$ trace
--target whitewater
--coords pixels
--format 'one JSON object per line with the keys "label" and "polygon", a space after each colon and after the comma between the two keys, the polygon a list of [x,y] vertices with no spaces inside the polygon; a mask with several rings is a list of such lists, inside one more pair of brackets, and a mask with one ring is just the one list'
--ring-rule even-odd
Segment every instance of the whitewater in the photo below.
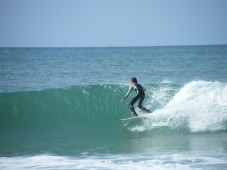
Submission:
{"label": "whitewater", "polygon": [[[177,46],[175,47],[142,47],[120,48],[0,48],[0,169],[118,169],[227,169],[227,76],[227,46]],[[123,103],[119,103],[128,90],[129,80],[131,76],[136,76],[138,80],[146,89],[146,95],[143,105],[153,112],[149,114],[144,113],[138,109],[136,104],[136,110],[139,115],[144,115],[143,119],[130,122],[121,122],[117,119],[131,116],[128,104],[132,98],[133,94]]]}

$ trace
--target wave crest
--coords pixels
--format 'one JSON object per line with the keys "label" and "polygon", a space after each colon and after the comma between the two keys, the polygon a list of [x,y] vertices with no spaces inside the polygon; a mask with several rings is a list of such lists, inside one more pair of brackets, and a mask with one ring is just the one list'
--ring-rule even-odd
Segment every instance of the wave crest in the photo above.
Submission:
{"label": "wave crest", "polygon": [[227,84],[219,82],[197,81],[192,81],[181,88],[163,108],[157,110],[150,115],[147,116],[144,120],[144,124],[136,127],[133,127],[132,130],[139,130],[141,131],[149,129],[151,130],[159,128],[167,127],[171,129],[186,129],[192,132],[212,132],[222,130],[226,130],[227,128]]}

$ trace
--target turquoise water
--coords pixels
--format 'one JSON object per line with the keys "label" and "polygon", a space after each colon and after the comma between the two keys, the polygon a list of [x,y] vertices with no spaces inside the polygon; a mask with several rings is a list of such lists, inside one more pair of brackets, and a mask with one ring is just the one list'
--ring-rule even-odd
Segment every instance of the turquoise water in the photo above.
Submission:
{"label": "turquoise water", "polygon": [[[178,47],[145,47],[111,48],[0,48],[0,169],[7,169],[152,169],[227,169],[227,60],[227,46],[182,46]],[[146,88],[146,97],[143,105],[154,112],[140,120],[129,122],[120,122],[116,119],[132,116],[127,105],[133,95],[122,105],[120,101],[127,91],[129,78],[135,75]],[[136,109],[139,115],[145,114]]]}

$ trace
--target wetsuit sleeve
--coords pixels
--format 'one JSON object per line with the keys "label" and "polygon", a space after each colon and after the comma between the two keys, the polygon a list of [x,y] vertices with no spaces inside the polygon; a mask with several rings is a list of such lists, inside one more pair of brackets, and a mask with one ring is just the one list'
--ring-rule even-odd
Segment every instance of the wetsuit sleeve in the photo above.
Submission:
{"label": "wetsuit sleeve", "polygon": [[130,84],[129,89],[123,100],[125,100],[129,95],[132,90],[132,86]]}

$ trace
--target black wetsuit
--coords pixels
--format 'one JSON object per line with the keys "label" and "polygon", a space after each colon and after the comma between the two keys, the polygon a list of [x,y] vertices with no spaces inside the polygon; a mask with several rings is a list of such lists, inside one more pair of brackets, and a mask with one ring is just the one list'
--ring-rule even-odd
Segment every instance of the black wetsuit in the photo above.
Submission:
{"label": "black wetsuit", "polygon": [[133,105],[139,100],[139,102],[138,107],[142,110],[148,113],[151,113],[151,111],[147,109],[143,106],[142,105],[143,101],[145,97],[145,94],[144,89],[141,85],[137,83],[133,83],[132,86],[131,84],[128,92],[125,97],[126,98],[127,98],[133,88],[136,92],[136,95],[131,101],[129,105],[129,107],[132,112],[134,116],[138,116],[135,110]]}

